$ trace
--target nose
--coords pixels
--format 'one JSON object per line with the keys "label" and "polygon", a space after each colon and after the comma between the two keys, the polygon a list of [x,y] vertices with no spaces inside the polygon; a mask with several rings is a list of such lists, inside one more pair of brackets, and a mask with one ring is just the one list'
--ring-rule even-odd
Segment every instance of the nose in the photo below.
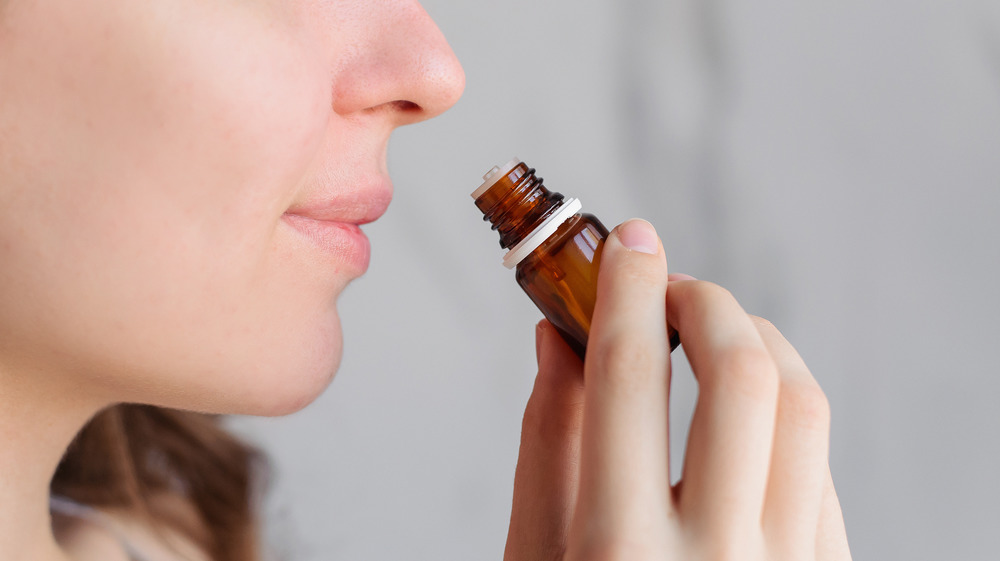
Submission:
{"label": "nose", "polygon": [[[436,25],[416,0],[376,0],[368,2],[343,2],[354,7],[348,17],[352,23],[348,32],[340,25],[332,31],[345,41],[337,41],[343,50],[334,71],[333,110],[340,115],[379,111],[388,115],[396,126],[422,121],[442,113],[456,102],[464,89],[465,75],[453,51]],[[338,20],[344,23],[343,14]]]}

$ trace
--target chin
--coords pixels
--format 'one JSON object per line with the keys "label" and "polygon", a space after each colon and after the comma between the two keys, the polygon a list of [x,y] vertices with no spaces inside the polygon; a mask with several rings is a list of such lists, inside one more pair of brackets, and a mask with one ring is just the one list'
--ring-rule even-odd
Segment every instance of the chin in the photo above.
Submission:
{"label": "chin", "polygon": [[[244,409],[240,414],[257,416],[272,417],[288,415],[299,411],[316,400],[328,387],[334,378],[339,367],[341,354],[339,345],[334,349],[328,349],[326,360],[285,370],[254,399],[244,403]],[[267,377],[272,378],[276,377],[272,374]]]}
{"label": "chin", "polygon": [[336,309],[323,311],[317,308],[316,315],[276,336],[272,335],[264,338],[270,346],[267,359],[256,361],[253,367],[256,375],[236,380],[236,384],[242,385],[242,391],[249,394],[237,404],[241,414],[270,417],[289,415],[301,410],[314,401],[326,390],[333,380],[341,362],[343,347],[342,327]]}
{"label": "chin", "polygon": [[220,365],[214,374],[207,372],[185,390],[182,404],[160,403],[165,405],[217,414],[229,414],[272,417],[288,415],[299,411],[317,399],[331,383],[339,367],[342,353],[342,340],[338,324],[336,329],[331,329],[304,342],[285,339],[267,348],[267,357],[263,356],[259,349],[248,349],[241,364]]}

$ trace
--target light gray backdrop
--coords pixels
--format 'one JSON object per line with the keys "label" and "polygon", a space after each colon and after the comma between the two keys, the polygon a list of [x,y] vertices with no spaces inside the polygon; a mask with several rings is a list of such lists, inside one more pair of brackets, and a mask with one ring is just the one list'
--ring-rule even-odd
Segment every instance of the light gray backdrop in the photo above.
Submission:
{"label": "light gray backdrop", "polygon": [[[770,318],[798,348],[829,395],[833,410],[832,463],[856,560],[1000,560],[1000,440],[998,363],[1000,248],[1000,3],[995,0],[843,0],[835,2],[680,0],[511,1],[495,2],[428,0],[425,6],[449,38],[468,74],[465,98],[445,117],[399,131],[389,149],[397,195],[386,217],[366,229],[374,245],[371,270],[341,297],[347,355],[327,394],[302,412],[284,419],[237,419],[234,425],[270,450],[277,473],[268,507],[269,532],[279,557],[290,560],[476,560],[502,557],[521,414],[534,374],[534,323],[540,317],[502,266],[496,236],[482,222],[468,195],[488,168],[516,155],[536,167],[551,188],[579,198],[610,227],[634,215],[652,220],[664,238],[671,268],[729,287],[750,312]],[[679,458],[696,388],[683,364],[675,376],[674,455]]]}

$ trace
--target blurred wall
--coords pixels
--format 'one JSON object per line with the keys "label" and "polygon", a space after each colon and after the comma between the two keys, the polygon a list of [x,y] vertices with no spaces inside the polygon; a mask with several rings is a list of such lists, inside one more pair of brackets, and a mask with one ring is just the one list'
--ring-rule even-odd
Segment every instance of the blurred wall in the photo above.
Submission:
{"label": "blurred wall", "polygon": [[[488,168],[515,155],[537,168],[550,187],[579,198],[610,227],[634,215],[651,219],[663,236],[671,269],[720,283],[733,291],[749,312],[770,318],[798,348],[829,395],[833,408],[832,463],[855,559],[995,560],[1000,550],[1000,438],[998,366],[1000,247],[1000,4],[993,0],[848,0],[837,2],[658,0],[459,2],[429,0],[423,3],[447,35],[467,71],[468,87],[461,102],[442,118],[398,131],[389,150],[397,195],[386,217],[366,229],[373,242],[372,268],[340,298],[347,353],[334,384],[317,403],[286,419],[235,419],[236,428],[266,446],[275,459],[275,478],[268,504],[269,530],[278,557],[295,561],[386,559],[437,560],[499,559],[503,551],[521,414],[533,380],[535,311],[500,262],[499,246],[468,197]],[[696,389],[681,357],[676,357],[673,456],[679,459]]]}

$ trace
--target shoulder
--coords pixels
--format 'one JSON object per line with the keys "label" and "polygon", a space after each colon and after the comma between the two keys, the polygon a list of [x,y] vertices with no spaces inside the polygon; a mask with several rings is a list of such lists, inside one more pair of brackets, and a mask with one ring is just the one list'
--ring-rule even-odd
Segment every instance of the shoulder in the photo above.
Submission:
{"label": "shoulder", "polygon": [[[208,555],[189,538],[168,527],[152,527],[139,517],[125,509],[97,509],[102,518],[101,522],[53,513],[53,526],[57,540],[73,561],[211,561]],[[181,497],[164,495],[156,498],[157,507],[170,511],[171,516],[182,520],[186,519],[193,525],[200,523],[200,519],[192,506]]]}
{"label": "shoulder", "polygon": [[53,513],[52,518],[53,531],[56,539],[59,544],[73,561],[131,561],[127,552],[117,537],[108,529],[89,521],[68,516],[63,514]]}

